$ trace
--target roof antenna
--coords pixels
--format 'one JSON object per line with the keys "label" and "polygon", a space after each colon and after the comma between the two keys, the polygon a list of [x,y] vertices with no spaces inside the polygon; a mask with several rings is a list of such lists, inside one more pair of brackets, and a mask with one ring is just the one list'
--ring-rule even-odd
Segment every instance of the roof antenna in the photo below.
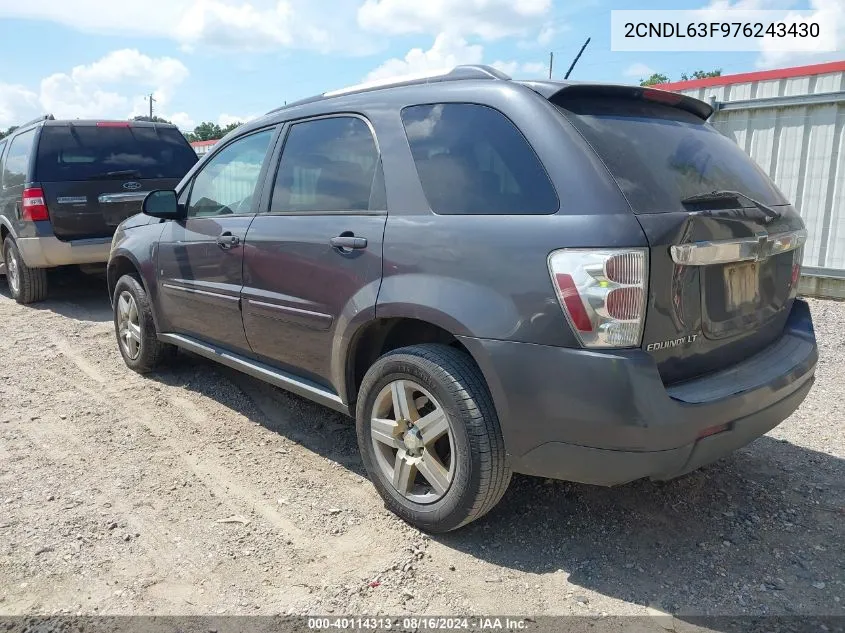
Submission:
{"label": "roof antenna", "polygon": [[588,37],[573,61],[565,75],[564,80],[568,79],[571,73],[581,56],[587,46],[592,39]]}

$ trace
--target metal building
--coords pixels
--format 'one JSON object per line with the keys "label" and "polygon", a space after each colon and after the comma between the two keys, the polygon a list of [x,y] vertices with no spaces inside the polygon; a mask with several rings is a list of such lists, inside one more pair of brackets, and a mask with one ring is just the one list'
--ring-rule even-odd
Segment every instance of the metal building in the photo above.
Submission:
{"label": "metal building", "polygon": [[807,225],[809,236],[804,252],[804,269],[806,274],[825,277],[845,277],[845,133],[845,61],[749,73],[666,84],[654,87],[679,92],[713,103],[717,110],[711,121],[720,131],[732,138],[769,174],[800,213]]}

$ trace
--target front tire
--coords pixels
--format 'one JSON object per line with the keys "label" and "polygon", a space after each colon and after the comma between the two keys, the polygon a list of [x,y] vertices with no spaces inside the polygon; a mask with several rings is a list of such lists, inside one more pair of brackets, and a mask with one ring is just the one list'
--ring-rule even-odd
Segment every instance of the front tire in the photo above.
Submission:
{"label": "front tire", "polygon": [[389,509],[407,522],[424,531],[438,533],[451,531],[483,516],[497,504],[508,487],[511,472],[506,462],[504,443],[494,405],[480,370],[466,353],[445,345],[423,344],[398,349],[381,357],[366,374],[359,393],[356,415],[359,448],[369,477]]}
{"label": "front tire", "polygon": [[173,347],[158,340],[150,302],[144,287],[134,276],[124,275],[117,282],[113,297],[114,324],[119,349],[126,365],[132,370],[142,374],[151,372],[159,366]]}
{"label": "front tire", "polygon": [[19,250],[12,236],[7,236],[3,245],[3,255],[6,268],[6,276],[11,295],[19,304],[30,304],[44,300],[47,296],[47,276],[46,269],[28,267],[24,262]]}

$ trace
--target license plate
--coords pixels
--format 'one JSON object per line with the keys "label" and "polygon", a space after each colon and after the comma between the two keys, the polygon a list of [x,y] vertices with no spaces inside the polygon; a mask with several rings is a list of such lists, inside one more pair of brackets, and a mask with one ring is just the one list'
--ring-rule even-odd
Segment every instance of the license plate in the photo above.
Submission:
{"label": "license plate", "polygon": [[725,288],[725,303],[728,311],[734,311],[750,304],[755,305],[759,302],[760,292],[758,262],[744,262],[733,264],[726,264],[724,268]]}

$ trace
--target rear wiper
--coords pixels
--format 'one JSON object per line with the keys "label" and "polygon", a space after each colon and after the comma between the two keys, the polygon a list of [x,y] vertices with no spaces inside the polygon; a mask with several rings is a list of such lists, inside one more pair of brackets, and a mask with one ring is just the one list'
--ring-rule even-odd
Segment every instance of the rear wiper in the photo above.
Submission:
{"label": "rear wiper", "polygon": [[776,219],[781,217],[781,213],[773,208],[739,191],[725,190],[715,190],[715,191],[698,194],[680,200],[682,204],[693,204],[702,203],[727,199],[744,199],[750,202],[767,216],[769,221]]}
{"label": "rear wiper", "polygon": [[105,178],[115,178],[130,177],[141,178],[141,172],[136,169],[128,169],[124,170],[112,171],[95,174],[88,177],[88,180],[102,179]]}

